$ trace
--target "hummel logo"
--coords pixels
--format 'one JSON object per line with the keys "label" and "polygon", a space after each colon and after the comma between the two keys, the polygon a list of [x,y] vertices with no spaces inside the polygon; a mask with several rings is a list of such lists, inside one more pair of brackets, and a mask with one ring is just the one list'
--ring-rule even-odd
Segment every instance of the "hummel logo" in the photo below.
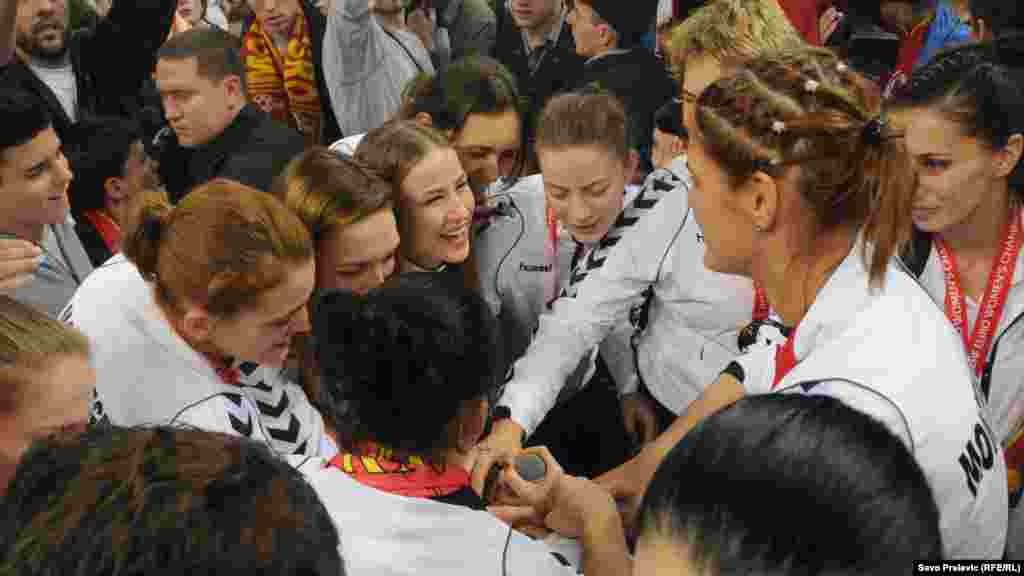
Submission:
{"label": "hummel logo", "polygon": [[704,243],[705,238],[703,234],[696,234],[696,238],[699,243]]}
{"label": "hummel logo", "polygon": [[525,272],[549,272],[553,269],[551,265],[540,265],[532,264],[520,263],[519,270]]}

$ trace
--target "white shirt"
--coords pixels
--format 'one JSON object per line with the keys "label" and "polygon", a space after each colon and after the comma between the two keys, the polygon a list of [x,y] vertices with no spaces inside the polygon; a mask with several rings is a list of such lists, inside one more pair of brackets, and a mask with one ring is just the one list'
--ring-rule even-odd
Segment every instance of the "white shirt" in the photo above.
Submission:
{"label": "white shirt", "polygon": [[29,59],[27,64],[30,69],[55,95],[68,117],[73,123],[78,121],[78,97],[76,80],[73,68],[70,62],[57,67],[41,65]]}
{"label": "white shirt", "polygon": [[[556,560],[548,546],[514,531],[489,513],[427,499],[399,496],[362,485],[337,468],[327,466],[325,459],[307,458],[298,466],[316,491],[338,528],[341,539],[341,551],[348,574],[382,576],[449,576],[455,574],[503,574],[529,576],[572,575],[576,571]],[[293,456],[289,461],[298,465]]]}
{"label": "white shirt", "polygon": [[514,378],[509,382],[499,403],[510,408],[513,420],[530,434],[552,407],[564,381],[585,354],[601,341],[612,329],[628,319],[631,310],[644,300],[643,291],[653,285],[654,290],[646,332],[638,344],[638,368],[650,392],[666,407],[679,415],[718,375],[721,370],[739,354],[737,339],[740,330],[751,321],[754,297],[752,283],[746,278],[715,273],[704,267],[703,235],[688,206],[691,182],[684,166],[676,166],[672,171],[683,179],[680,186],[664,195],[639,224],[623,236],[602,267],[592,272],[579,286],[576,297],[558,299],[550,313],[541,315],[539,331],[525,354],[514,366]]}
{"label": "white shirt", "polygon": [[278,454],[334,455],[334,442],[325,434],[321,416],[309,402],[301,388],[283,378],[281,370],[246,363],[238,366],[241,378],[238,385],[224,383],[207,361],[187,344],[170,326],[154,299],[151,286],[145,282],[135,266],[122,255],[116,255],[88,277],[75,294],[65,313],[66,319],[89,338],[92,349],[92,363],[98,375],[94,416],[120,426],[155,425],[179,423],[210,431],[244,436],[265,442]]}
{"label": "white shirt", "polygon": [[[991,374],[987,383],[986,409],[993,431],[1004,448],[1008,448],[1024,427],[1024,343],[1024,251],[1019,255],[1008,297],[988,354],[988,361],[991,365]],[[918,280],[944,315],[946,284],[938,252],[933,245],[921,275]],[[1010,527],[1007,539],[1007,557],[1014,559],[1024,559],[1024,507],[1019,503],[1010,511]],[[968,334],[973,334],[980,304],[969,298],[965,298],[967,306]]]}
{"label": "white shirt", "polygon": [[738,360],[745,373],[744,386],[750,394],[774,392],[832,396],[881,421],[908,446],[931,485],[940,513],[941,531],[947,558],[1000,559],[1005,545],[1007,525],[1007,484],[1002,451],[986,421],[959,336],[923,290],[893,260],[881,290],[869,290],[867,271],[859,242],[824,286],[792,336],[797,365],[773,388],[777,343],[756,348]]}
{"label": "white shirt", "polygon": [[361,133],[343,138],[333,143],[329,148],[330,151],[337,153],[343,154],[350,157],[354,156],[357,147],[366,134],[364,133]]}

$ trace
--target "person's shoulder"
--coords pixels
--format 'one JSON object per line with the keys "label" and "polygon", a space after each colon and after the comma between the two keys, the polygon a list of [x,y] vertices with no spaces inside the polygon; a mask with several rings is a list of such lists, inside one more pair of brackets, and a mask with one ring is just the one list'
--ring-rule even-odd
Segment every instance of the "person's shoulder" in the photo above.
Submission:
{"label": "person's shoulder", "polygon": [[262,115],[252,131],[253,143],[257,143],[272,145],[287,146],[300,149],[304,148],[305,143],[302,135],[296,130],[265,114],[260,114]]}
{"label": "person's shoulder", "polygon": [[75,300],[84,300],[101,297],[106,298],[122,298],[137,291],[145,286],[146,282],[135,265],[122,254],[116,254],[98,266],[82,282],[75,295]]}

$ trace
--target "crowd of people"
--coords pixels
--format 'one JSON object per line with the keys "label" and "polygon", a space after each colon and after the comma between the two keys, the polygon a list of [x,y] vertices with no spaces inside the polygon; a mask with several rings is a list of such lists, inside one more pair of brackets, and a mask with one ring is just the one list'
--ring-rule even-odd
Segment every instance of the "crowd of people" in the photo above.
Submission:
{"label": "crowd of people", "polygon": [[451,574],[896,574],[941,559],[1024,560],[1024,264],[1024,10],[1006,0],[136,0],[0,0],[0,482],[0,573],[49,575],[152,574],[418,575]]}

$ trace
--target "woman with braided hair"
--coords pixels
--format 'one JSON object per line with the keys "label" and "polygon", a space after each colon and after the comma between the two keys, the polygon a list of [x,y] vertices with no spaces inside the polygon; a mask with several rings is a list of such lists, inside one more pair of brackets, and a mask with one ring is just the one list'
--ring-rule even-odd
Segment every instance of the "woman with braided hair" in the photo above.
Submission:
{"label": "woman with braided hair", "polygon": [[905,141],[918,179],[913,202],[914,240],[904,262],[960,333],[998,441],[1003,445],[1008,469],[1011,511],[1007,555],[1013,559],[1024,557],[1024,542],[1013,533],[1024,530],[1024,509],[1019,506],[1024,468],[1024,390],[1019,375],[1024,364],[1024,348],[1018,344],[1024,336],[1024,268],[1022,261],[1022,201],[1024,197],[1024,163],[1021,158],[1024,147],[1023,70],[1011,68],[1020,61],[1020,39],[1006,38],[990,44],[963,47],[941,55],[915,73],[895,104],[897,114],[907,120]]}
{"label": "woman with braided hair", "polygon": [[909,237],[914,170],[881,113],[879,92],[830,52],[804,48],[756,57],[735,74],[712,83],[698,98],[687,117],[689,164],[695,185],[691,203],[706,240],[705,264],[712,270],[749,277],[762,288],[789,335],[784,344],[759,344],[727,366],[720,376],[661,437],[634,459],[600,480],[619,498],[640,496],[660,463],[682,437],[705,418],[746,395],[777,393],[832,396],[882,422],[907,446],[926,476],[938,505],[945,557],[996,558],[1002,556],[1006,533],[1007,494],[1001,448],[984,418],[959,337],[925,292],[892,259]]}

